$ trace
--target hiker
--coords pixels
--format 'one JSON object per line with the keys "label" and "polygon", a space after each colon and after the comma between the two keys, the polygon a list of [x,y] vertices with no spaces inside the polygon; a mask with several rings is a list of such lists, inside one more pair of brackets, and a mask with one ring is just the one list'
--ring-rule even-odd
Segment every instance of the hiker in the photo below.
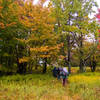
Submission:
{"label": "hiker", "polygon": [[63,86],[65,86],[67,81],[68,76],[68,72],[66,68],[64,67],[60,74],[61,74],[62,82]]}
{"label": "hiker", "polygon": [[54,67],[53,72],[53,76],[56,77],[57,77],[58,72],[58,68],[56,67]]}
{"label": "hiker", "polygon": [[55,78],[56,76],[58,80],[61,79],[62,79],[62,83],[64,87],[67,81],[68,76],[68,72],[65,66],[64,68],[58,67],[59,68],[55,67],[54,67],[53,71],[53,75]]}
{"label": "hiker", "polygon": [[58,72],[57,76],[58,80],[61,79],[61,75],[60,74],[63,69],[64,68],[58,67]]}

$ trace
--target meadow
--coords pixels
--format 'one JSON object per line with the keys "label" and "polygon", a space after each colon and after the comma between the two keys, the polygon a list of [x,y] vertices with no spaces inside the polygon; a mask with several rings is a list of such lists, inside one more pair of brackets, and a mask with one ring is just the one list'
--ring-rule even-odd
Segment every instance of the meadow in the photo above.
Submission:
{"label": "meadow", "polygon": [[57,80],[57,79],[53,77],[51,72],[44,74],[39,74],[41,73],[35,74],[19,75],[20,74],[13,75],[1,76],[0,79],[0,100],[100,100],[100,71],[92,72],[88,72],[90,71],[83,73],[76,73],[76,71],[74,68],[72,71],[72,75],[69,76],[68,81],[68,82],[64,88],[62,85],[62,84],[61,80]]}

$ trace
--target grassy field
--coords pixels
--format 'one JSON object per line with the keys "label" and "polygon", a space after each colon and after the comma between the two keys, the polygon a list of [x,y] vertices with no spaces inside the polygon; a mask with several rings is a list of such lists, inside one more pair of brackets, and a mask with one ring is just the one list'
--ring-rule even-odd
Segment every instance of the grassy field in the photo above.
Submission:
{"label": "grassy field", "polygon": [[100,72],[93,72],[95,73],[88,72],[80,74],[76,73],[75,74],[73,69],[73,74],[69,76],[68,82],[64,88],[62,85],[62,84],[61,80],[58,80],[52,76],[52,73],[44,74],[37,74],[19,75],[14,75],[4,76],[0,77],[0,100],[100,100]]}

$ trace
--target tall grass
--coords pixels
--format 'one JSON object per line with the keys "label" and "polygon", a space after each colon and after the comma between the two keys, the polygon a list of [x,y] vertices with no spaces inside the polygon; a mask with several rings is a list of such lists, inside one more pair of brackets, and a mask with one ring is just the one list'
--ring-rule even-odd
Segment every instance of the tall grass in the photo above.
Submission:
{"label": "tall grass", "polygon": [[62,84],[61,80],[57,80],[57,79],[53,77],[51,73],[45,74],[37,74],[19,75],[20,74],[9,76],[4,76],[0,77],[0,100],[100,100],[100,73],[98,72],[90,73],[92,72],[85,72],[87,73],[78,74],[80,73],[76,74],[76,73],[69,76],[68,82],[64,88],[62,85]]}
{"label": "tall grass", "polygon": [[76,94],[78,94],[80,96],[81,100],[100,100],[100,73],[94,72],[95,73],[88,72],[86,73],[84,73],[76,75],[70,76],[69,81],[70,82],[69,85],[69,89],[70,93],[68,93],[72,96]]}
{"label": "tall grass", "polygon": [[39,75],[35,74],[31,74],[29,75],[18,75],[8,76],[4,76],[0,78],[0,100],[4,100],[3,99],[6,98],[5,100],[15,100],[13,99],[18,100],[52,100],[50,99],[55,100],[63,100],[62,97],[65,93],[65,89],[66,88],[62,87],[61,81],[59,81],[53,77],[51,76],[53,75],[47,74],[37,74]]}

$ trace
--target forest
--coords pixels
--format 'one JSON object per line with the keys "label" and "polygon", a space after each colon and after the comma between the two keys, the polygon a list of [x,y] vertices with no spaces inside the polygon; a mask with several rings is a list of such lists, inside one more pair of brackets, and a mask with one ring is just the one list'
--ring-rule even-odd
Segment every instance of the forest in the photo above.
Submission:
{"label": "forest", "polygon": [[[93,9],[93,7],[98,7],[97,1],[93,0],[38,0],[36,3],[36,0],[0,0],[0,89],[0,100],[14,100],[12,99],[19,100],[100,100],[100,94],[99,96],[100,88],[100,47],[100,8],[97,13]],[[62,87],[61,82],[55,79],[52,75],[52,71],[54,67],[67,67],[69,74],[68,87]],[[32,94],[38,86],[39,87],[36,94],[32,95]],[[90,18],[94,12],[95,16],[92,18]],[[13,91],[15,92],[16,96],[13,96]],[[44,96],[45,92],[49,93]],[[81,99],[80,92],[83,97]],[[91,90],[95,88],[94,92]],[[65,95],[67,90],[67,96]],[[51,82],[53,84],[50,86]],[[21,94],[22,92],[21,96],[17,96]],[[86,89],[89,88],[89,90]]]}

